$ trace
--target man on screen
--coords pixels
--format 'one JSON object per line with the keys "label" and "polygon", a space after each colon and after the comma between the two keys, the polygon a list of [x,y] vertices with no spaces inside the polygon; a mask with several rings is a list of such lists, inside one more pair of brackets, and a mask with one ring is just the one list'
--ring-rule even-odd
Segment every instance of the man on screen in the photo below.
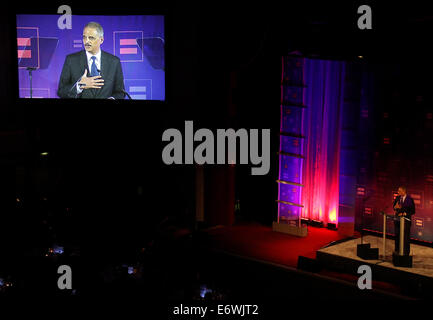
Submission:
{"label": "man on screen", "polygon": [[100,47],[104,40],[104,32],[102,26],[98,23],[94,22],[90,22],[84,27],[83,34],[83,42],[85,50],[68,55],[65,60],[60,78],[58,90],[58,96],[62,98],[117,99],[124,99],[124,82],[121,64],[119,58],[106,52],[101,50]]}
{"label": "man on screen", "polygon": [[[406,218],[411,219],[411,217],[415,212],[415,206],[414,201],[407,193],[407,188],[401,185],[398,189],[398,195],[395,199],[393,203],[393,208],[397,217],[405,216]],[[411,220],[404,220],[404,238],[403,255],[409,255],[410,251],[410,236]],[[399,251],[400,239],[400,220],[395,220],[394,224],[395,228],[395,250],[398,254]]]}

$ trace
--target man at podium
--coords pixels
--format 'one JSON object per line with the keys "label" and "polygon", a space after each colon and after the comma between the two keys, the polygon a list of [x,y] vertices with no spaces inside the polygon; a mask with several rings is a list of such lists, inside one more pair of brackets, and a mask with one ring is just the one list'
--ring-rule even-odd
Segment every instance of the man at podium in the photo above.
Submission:
{"label": "man at podium", "polygon": [[83,43],[85,50],[68,55],[65,60],[60,78],[58,90],[58,96],[62,98],[114,99],[124,99],[124,82],[121,64],[119,58],[106,52],[101,50],[100,47],[104,40],[104,32],[102,26],[98,23],[94,22],[90,22],[84,27],[83,34]]}
{"label": "man at podium", "polygon": [[[415,214],[415,206],[414,201],[407,193],[407,188],[401,185],[398,189],[398,195],[395,199],[393,203],[393,207],[397,218],[403,216],[409,219],[409,220],[404,220],[404,238],[403,255],[409,255],[410,251],[410,235],[411,221],[410,221],[412,215]],[[395,230],[395,251],[399,253],[399,245],[400,223],[400,219],[396,219],[394,222]]]}

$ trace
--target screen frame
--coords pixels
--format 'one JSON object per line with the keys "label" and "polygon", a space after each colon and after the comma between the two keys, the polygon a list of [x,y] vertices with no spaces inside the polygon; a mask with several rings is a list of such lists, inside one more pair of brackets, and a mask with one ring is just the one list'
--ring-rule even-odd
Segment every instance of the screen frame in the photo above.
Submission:
{"label": "screen frame", "polygon": [[[120,100],[98,99],[89,99],[94,101],[98,101],[98,104],[104,104],[112,105],[123,104],[134,105],[139,104],[160,106],[169,104],[171,99],[172,90],[168,80],[171,76],[171,66],[167,56],[171,49],[171,34],[170,36],[171,14],[172,10],[170,6],[156,5],[143,6],[143,4],[139,5],[135,10],[124,8],[98,8],[94,5],[84,7],[71,5],[72,12],[72,16],[96,15],[115,16],[135,16],[139,15],[148,16],[157,15],[163,17],[164,39],[164,76],[165,96],[165,100],[131,100],[126,97]],[[54,6],[49,8],[33,5],[15,9],[9,17],[12,25],[10,37],[12,42],[11,49],[12,59],[15,63],[10,63],[10,69],[14,70],[10,73],[14,76],[12,80],[14,83],[13,88],[13,103],[17,106],[22,106],[26,109],[31,105],[44,106],[57,105],[59,101],[80,101],[79,104],[88,99],[43,98],[33,99],[19,97],[18,59],[16,55],[18,47],[16,39],[17,37],[17,15],[31,14],[38,15],[54,15],[58,13],[52,11],[54,7],[55,11],[58,7]],[[74,103],[72,102],[68,102],[67,104]]]}

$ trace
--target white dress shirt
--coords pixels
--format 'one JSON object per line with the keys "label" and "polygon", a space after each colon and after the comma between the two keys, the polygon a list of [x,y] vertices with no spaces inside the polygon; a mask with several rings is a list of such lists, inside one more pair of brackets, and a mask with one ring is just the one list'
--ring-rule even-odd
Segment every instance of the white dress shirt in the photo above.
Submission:
{"label": "white dress shirt", "polygon": [[[87,51],[86,52],[87,60],[88,64],[88,68],[91,72],[91,68],[93,63],[92,57],[95,56],[96,56],[95,63],[97,67],[98,70],[101,70],[101,50],[99,50],[99,52],[95,55],[92,54]],[[84,90],[79,88],[78,82],[82,81],[81,80],[81,77],[80,79],[77,83],[77,93],[79,94]],[[90,75],[91,74],[87,74],[88,78]],[[84,74],[84,69],[83,72]]]}

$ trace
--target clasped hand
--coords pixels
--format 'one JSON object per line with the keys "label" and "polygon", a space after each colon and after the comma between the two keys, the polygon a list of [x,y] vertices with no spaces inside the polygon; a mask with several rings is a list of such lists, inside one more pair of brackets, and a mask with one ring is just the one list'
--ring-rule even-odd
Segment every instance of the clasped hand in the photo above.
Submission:
{"label": "clasped hand", "polygon": [[84,89],[91,89],[89,88],[99,89],[104,85],[104,81],[100,75],[99,76],[87,77],[87,69],[86,69],[79,83],[82,86],[79,88]]}
{"label": "clasped hand", "polygon": [[[399,204],[396,204],[394,208],[395,209],[399,209],[403,207]],[[399,213],[398,216],[406,216],[406,214],[404,211],[403,213]]]}

